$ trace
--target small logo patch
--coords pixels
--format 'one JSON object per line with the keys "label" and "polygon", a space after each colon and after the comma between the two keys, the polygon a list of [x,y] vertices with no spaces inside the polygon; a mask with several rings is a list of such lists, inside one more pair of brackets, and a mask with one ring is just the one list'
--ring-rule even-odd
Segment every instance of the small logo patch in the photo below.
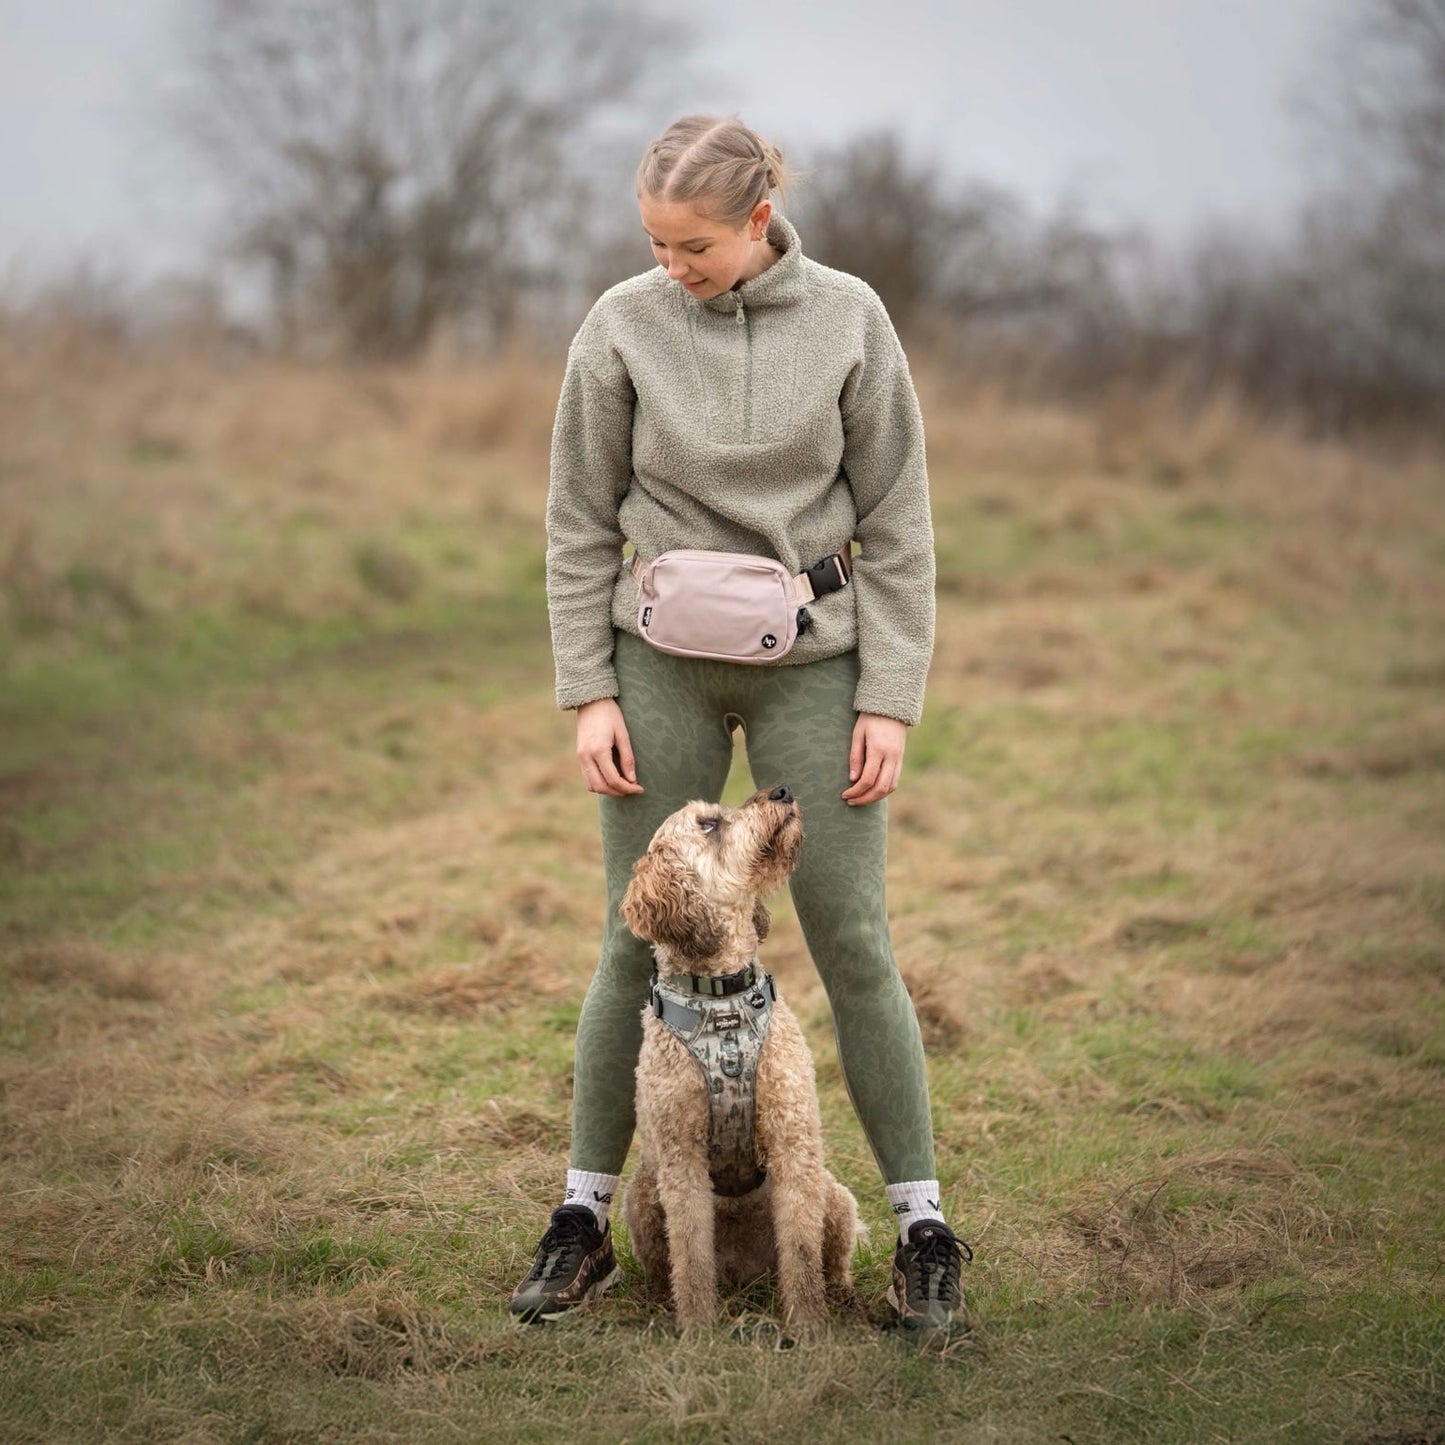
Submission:
{"label": "small logo patch", "polygon": [[650,624],[650,620],[652,608],[648,606],[644,608],[642,616],[642,626],[645,627]]}
{"label": "small logo patch", "polygon": [[777,638],[772,634],[765,634],[761,640],[761,644],[764,649],[771,650],[777,645]]}

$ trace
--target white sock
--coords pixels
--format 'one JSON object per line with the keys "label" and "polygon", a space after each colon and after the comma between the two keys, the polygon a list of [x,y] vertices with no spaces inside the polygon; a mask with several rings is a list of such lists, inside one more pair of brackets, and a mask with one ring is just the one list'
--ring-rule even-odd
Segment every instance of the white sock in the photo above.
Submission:
{"label": "white sock", "polygon": [[599,1226],[605,1225],[613,1198],[620,1184],[620,1175],[598,1173],[568,1169],[567,1174],[564,1203],[584,1205],[595,1214]]}
{"label": "white sock", "polygon": [[886,1192],[898,1221],[901,1240],[907,1244],[908,1232],[912,1225],[922,1219],[932,1219],[944,1222],[941,1206],[941,1193],[937,1179],[902,1182],[886,1186]]}

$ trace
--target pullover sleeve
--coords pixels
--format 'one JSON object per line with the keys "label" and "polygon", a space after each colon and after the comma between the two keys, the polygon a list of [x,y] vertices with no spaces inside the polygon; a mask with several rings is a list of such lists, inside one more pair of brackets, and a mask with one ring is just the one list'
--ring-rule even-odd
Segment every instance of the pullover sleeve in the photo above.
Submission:
{"label": "pullover sleeve", "polygon": [[925,684],[933,647],[935,564],[922,418],[903,349],[877,297],[868,321],[864,361],[852,372],[840,398],[845,437],[842,464],[855,498],[861,553],[854,559],[860,676],[855,696],[855,710],[893,717],[913,726],[921,719]]}
{"label": "pullover sleeve", "polygon": [[622,556],[623,537],[617,511],[632,479],[632,432],[635,392],[623,362],[599,337],[595,310],[579,331],[570,348],[552,435],[549,493],[546,508],[546,588],[555,667],[557,704],[564,710],[619,693],[612,657],[611,599]]}

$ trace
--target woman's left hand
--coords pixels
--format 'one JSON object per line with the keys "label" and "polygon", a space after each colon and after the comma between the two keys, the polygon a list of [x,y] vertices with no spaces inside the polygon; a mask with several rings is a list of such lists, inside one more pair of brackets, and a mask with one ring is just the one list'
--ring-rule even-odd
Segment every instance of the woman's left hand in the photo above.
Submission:
{"label": "woman's left hand", "polygon": [[896,790],[900,778],[907,728],[903,721],[880,715],[860,712],[853,731],[849,760],[850,786],[840,795],[851,807],[877,802]]}

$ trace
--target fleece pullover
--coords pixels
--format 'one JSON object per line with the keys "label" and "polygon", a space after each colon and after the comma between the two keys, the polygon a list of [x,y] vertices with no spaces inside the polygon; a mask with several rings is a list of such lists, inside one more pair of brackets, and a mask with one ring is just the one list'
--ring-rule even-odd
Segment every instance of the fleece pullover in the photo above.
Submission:
{"label": "fleece pullover", "polygon": [[596,301],[571,344],[554,427],[547,513],[547,587],[559,706],[566,709],[619,692],[612,660],[614,627],[637,635],[637,588],[622,559],[626,539],[647,561],[672,548],[695,548],[773,556],[795,573],[857,540],[852,584],[808,605],[814,624],[773,667],[813,661],[857,649],[861,668],[853,708],[916,723],[920,718],[934,627],[934,559],[922,420],[904,353],[880,299],[864,281],[807,259],[792,223],[774,212],[766,238],[783,255],[758,276],[717,297],[699,301],[658,268],[613,286]]}

